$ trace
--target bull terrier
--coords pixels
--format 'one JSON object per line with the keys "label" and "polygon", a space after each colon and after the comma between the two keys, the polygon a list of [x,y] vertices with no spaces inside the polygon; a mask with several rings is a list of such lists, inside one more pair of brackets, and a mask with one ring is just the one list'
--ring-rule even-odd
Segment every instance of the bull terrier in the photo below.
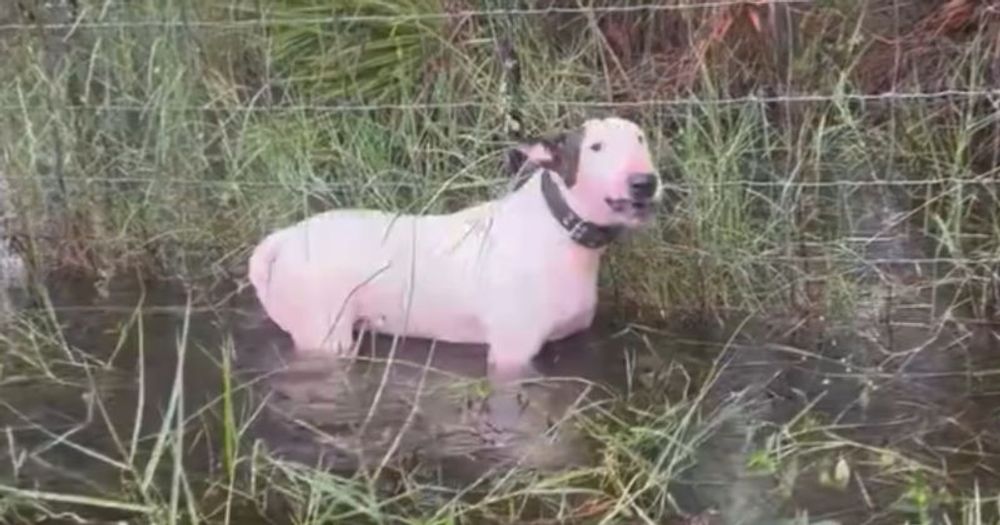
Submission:
{"label": "bull terrier", "polygon": [[528,175],[519,187],[502,197],[444,215],[396,215],[375,210],[341,209],[318,214],[267,236],[256,247],[249,261],[249,279],[268,316],[292,337],[297,349],[327,351],[349,356],[356,350],[354,331],[363,326],[390,335],[417,337],[449,342],[487,344],[490,374],[518,374],[547,343],[589,328],[595,316],[599,262],[607,246],[622,232],[648,223],[662,195],[663,184],[651,158],[644,131],[632,121],[616,118],[590,119],[577,129],[517,145],[516,152]]}

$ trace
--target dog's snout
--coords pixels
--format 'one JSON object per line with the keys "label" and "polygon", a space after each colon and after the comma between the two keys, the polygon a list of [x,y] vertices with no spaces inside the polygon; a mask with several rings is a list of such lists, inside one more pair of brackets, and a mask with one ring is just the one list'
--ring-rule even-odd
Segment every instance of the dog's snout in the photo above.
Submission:
{"label": "dog's snout", "polygon": [[630,195],[633,199],[640,200],[649,200],[656,194],[658,183],[658,177],[653,173],[637,173],[629,175],[628,180]]}

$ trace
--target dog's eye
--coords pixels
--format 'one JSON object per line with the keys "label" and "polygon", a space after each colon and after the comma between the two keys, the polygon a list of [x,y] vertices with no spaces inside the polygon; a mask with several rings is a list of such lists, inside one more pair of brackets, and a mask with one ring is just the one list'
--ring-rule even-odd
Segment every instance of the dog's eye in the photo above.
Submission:
{"label": "dog's eye", "polygon": [[590,149],[593,151],[597,152],[601,150],[603,146],[602,143],[598,143],[591,144]]}

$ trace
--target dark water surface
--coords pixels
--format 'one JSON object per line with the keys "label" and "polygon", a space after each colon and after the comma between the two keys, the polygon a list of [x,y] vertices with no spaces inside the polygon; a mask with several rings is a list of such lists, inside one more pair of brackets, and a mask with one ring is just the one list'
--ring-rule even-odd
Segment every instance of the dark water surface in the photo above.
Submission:
{"label": "dark water surface", "polygon": [[[666,390],[677,400],[701,392],[700,412],[712,432],[694,451],[695,463],[674,481],[676,503],[703,523],[778,524],[807,511],[811,523],[900,523],[908,506],[925,495],[926,502],[909,515],[939,521],[945,509],[931,494],[913,496],[924,478],[949,480],[948,493],[967,494],[977,485],[987,497],[1000,490],[1000,337],[997,326],[974,320],[959,296],[941,282],[948,269],[861,261],[857,268],[861,292],[849,316],[838,321],[812,316],[776,320],[759,317],[709,318],[670,322],[657,329],[631,327],[604,315],[591,331],[548,346],[537,361],[538,375],[506,402],[485,383],[485,347],[367,337],[362,344],[363,359],[353,363],[292,352],[289,338],[268,321],[249,292],[227,293],[226,287],[189,293],[180,284],[117,279],[102,297],[89,282],[58,278],[47,285],[51,308],[38,301],[23,310],[41,327],[54,315],[61,330],[28,330],[23,323],[6,326],[0,380],[0,483],[55,493],[107,495],[117,493],[129,463],[145,468],[172,401],[183,410],[185,467],[191,481],[218,479],[223,470],[221,403],[228,354],[238,421],[246,424],[244,442],[256,440],[279,457],[344,473],[401,459],[438,472],[438,483],[462,487],[491,469],[503,470],[513,464],[547,470],[593,463],[592,447],[563,419],[611,397],[627,397],[640,387]],[[924,246],[894,213],[894,204],[878,198],[858,199],[854,228],[866,261],[907,260],[924,253]],[[687,375],[658,380],[648,371],[680,364]],[[169,484],[172,458],[168,457],[154,479]],[[176,389],[178,356],[183,355],[182,389]],[[133,453],[132,435],[143,438]]]}
{"label": "dark water surface", "polygon": [[[266,320],[248,293],[211,308],[196,298],[184,340],[186,292],[179,285],[117,281],[102,299],[90,283],[64,280],[48,287],[70,354],[61,355],[57,341],[34,340],[48,370],[11,358],[0,384],[0,423],[8,444],[0,449],[0,473],[4,484],[59,493],[113,494],[122,479],[121,467],[140,411],[143,441],[134,464],[145,465],[174,390],[179,345],[184,347],[183,408],[192,425],[185,435],[185,465],[191,475],[219,475],[224,349],[231,349],[234,384],[251,385],[240,392],[241,421],[251,420],[246,436],[261,440],[273,453],[288,459],[348,473],[362,464],[378,465],[388,453],[437,465],[443,483],[461,486],[487,471],[514,462],[544,469],[590,462],[588,445],[559,419],[611,394],[632,388],[650,359],[683,363],[689,370],[704,374],[717,358],[718,368],[702,406],[721,423],[696,453],[697,461],[678,486],[677,501],[693,513],[714,509],[717,523],[776,523],[806,507],[811,517],[840,523],[895,522],[880,518],[900,496],[899,483],[879,479],[886,465],[864,464],[857,450],[898,450],[920,459],[967,489],[974,479],[984,487],[995,486],[999,459],[997,335],[990,325],[947,322],[953,298],[914,279],[908,284],[892,283],[893,296],[873,299],[852,324],[807,323],[789,332],[787,323],[744,323],[688,322],[660,331],[617,328],[612,323],[598,324],[593,331],[549,346],[536,364],[544,379],[525,386],[512,413],[501,414],[484,400],[485,348],[407,341],[394,350],[391,337],[365,338],[363,353],[375,360],[350,364],[315,355],[294,355],[288,337]],[[822,420],[829,444],[853,459],[847,488],[829,488],[818,481],[829,464],[804,460],[796,478],[782,488],[769,473],[752,470],[754,455],[774,444],[784,424],[806,416]],[[142,410],[138,410],[140,369],[143,383]],[[141,302],[142,316],[133,315]]]}
{"label": "dark water surface", "polygon": [[[352,363],[322,355],[293,353],[290,339],[266,318],[248,290],[221,303],[207,299],[226,295],[224,291],[191,298],[180,284],[122,279],[113,282],[103,298],[90,282],[62,278],[47,285],[51,310],[40,300],[25,310],[41,329],[11,323],[5,344],[8,364],[0,382],[0,429],[6,429],[10,446],[0,448],[0,483],[54,493],[115,495],[127,464],[146,465],[175,392],[182,392],[184,417],[190,424],[185,434],[185,469],[191,476],[209,479],[222,473],[221,420],[225,370],[223,355],[229,352],[232,384],[240,386],[237,422],[247,422],[246,441],[260,440],[273,455],[347,474],[362,465],[376,466],[386,458],[412,457],[437,467],[442,483],[460,486],[491,470],[516,463],[544,469],[570,466],[589,460],[587,447],[561,423],[567,415],[625,388],[625,346],[647,345],[637,334],[597,331],[551,345],[537,361],[538,377],[526,379],[513,403],[494,403],[485,376],[485,347],[365,336],[361,344],[362,359]],[[126,462],[138,420],[142,440],[132,461]],[[181,388],[176,388],[179,355],[184,361]],[[61,330],[49,329],[48,313],[53,311]],[[173,460],[163,461],[164,482],[168,482]]]}

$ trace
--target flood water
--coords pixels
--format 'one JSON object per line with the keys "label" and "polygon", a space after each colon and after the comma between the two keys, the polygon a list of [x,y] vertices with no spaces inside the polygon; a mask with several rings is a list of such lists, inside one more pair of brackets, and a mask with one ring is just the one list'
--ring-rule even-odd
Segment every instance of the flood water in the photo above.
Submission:
{"label": "flood water", "polygon": [[[139,419],[143,445],[136,451],[139,466],[146,463],[175,391],[183,392],[184,417],[190,419],[184,469],[208,478],[219,473],[224,354],[230,355],[232,384],[239,386],[239,422],[247,421],[245,442],[258,440],[278,457],[347,474],[362,466],[376,466],[386,458],[415,458],[440,470],[440,482],[457,486],[473,481],[490,469],[506,468],[514,463],[546,469],[570,466],[587,460],[588,452],[576,435],[560,431],[562,418],[623,388],[625,376],[623,347],[641,340],[627,333],[576,337],[550,346],[537,361],[538,376],[526,379],[513,403],[496,403],[485,380],[485,347],[365,336],[357,362],[293,352],[290,338],[268,321],[249,290],[210,305],[207,297],[191,298],[180,284],[123,279],[113,282],[104,298],[88,280],[59,279],[47,286],[51,310],[40,301],[24,309],[44,329],[50,311],[55,312],[68,352],[51,335],[31,334],[21,323],[9,326],[7,365],[0,387],[0,428],[7,429],[8,447],[0,447],[0,478],[4,484],[37,488],[56,493],[114,494],[123,469],[104,457],[122,460]],[[179,354],[184,363],[180,390],[176,386]],[[230,290],[208,292],[216,300]]]}
{"label": "flood water", "polygon": [[[0,386],[0,480],[5,485],[71,494],[115,494],[121,485],[124,458],[145,466],[173,399],[185,422],[183,463],[190,476],[210,479],[221,470],[221,399],[228,355],[244,442],[258,442],[277,457],[344,473],[403,460],[437,473],[440,484],[461,487],[487,472],[515,465],[551,470],[594,462],[592,447],[564,419],[614,397],[625,398],[638,388],[661,388],[680,400],[703,392],[699,411],[712,428],[694,452],[694,463],[674,481],[674,498],[682,509],[711,523],[775,524],[807,511],[812,523],[899,523],[908,488],[893,472],[907,472],[909,458],[926,466],[927,475],[949,480],[956,494],[977,487],[990,496],[999,489],[1000,449],[1000,337],[997,326],[973,319],[954,292],[941,285],[940,268],[875,263],[858,265],[864,294],[849,319],[734,317],[666,321],[654,329],[632,326],[604,314],[590,332],[549,345],[535,363],[539,373],[505,404],[485,385],[485,347],[366,336],[356,363],[293,353],[289,338],[267,320],[250,292],[233,293],[230,284],[189,294],[181,284],[118,278],[102,296],[90,282],[59,278],[46,286],[51,308],[37,300],[21,307],[41,327],[55,316],[61,330],[27,330],[23,323],[8,327]],[[894,217],[892,204],[863,201],[856,232],[867,240],[858,250],[872,261],[911,258],[925,249]],[[761,451],[796,462],[795,468],[761,469]],[[675,365],[687,375],[649,375]],[[179,355],[183,355],[182,389],[176,388]],[[932,516],[945,510],[931,502],[923,509]],[[141,436],[140,446],[131,451],[132,435]],[[161,463],[167,482],[170,459]],[[841,482],[830,484],[831,470]]]}
{"label": "flood water", "polygon": [[[560,418],[614,393],[623,394],[651,361],[676,362],[706,373],[716,360],[718,368],[703,404],[704,413],[722,413],[721,423],[695,454],[697,461],[677,487],[678,502],[694,513],[714,509],[719,523],[775,523],[806,507],[813,518],[842,523],[874,522],[900,494],[895,485],[880,486],[878,466],[854,463],[848,488],[834,489],[819,484],[821,467],[805,464],[784,495],[769,474],[752,471],[750,459],[783,425],[806,413],[821,418],[848,454],[867,447],[906,451],[947,474],[956,484],[996,486],[998,422],[997,335],[987,324],[970,327],[942,321],[919,284],[896,287],[893,300],[850,326],[806,326],[790,332],[784,323],[744,322],[736,333],[731,324],[702,320],[655,331],[604,323],[591,332],[549,346],[536,364],[543,378],[526,385],[513,408],[495,410],[484,395],[485,348],[409,341],[396,345],[390,337],[365,338],[362,354],[371,359],[350,364],[321,356],[295,356],[287,336],[266,320],[247,293],[212,308],[196,303],[183,341],[187,295],[178,285],[117,281],[106,298],[100,298],[88,282],[63,281],[48,288],[68,345],[75,353],[51,360],[46,379],[32,379],[31,367],[10,359],[0,390],[0,424],[7,435],[0,466],[4,483],[56,492],[101,494],[119,485],[121,471],[102,457],[120,458],[137,421],[139,375],[142,369],[142,436],[157,434],[174,388],[179,344],[184,343],[183,406],[192,428],[187,434],[187,469],[209,476],[220,467],[218,399],[223,387],[223,350],[231,348],[233,376],[248,388],[240,394],[249,424],[248,435],[282,458],[348,473],[362,464],[377,465],[386,457],[411,457],[438,467],[441,482],[461,486],[491,469],[513,464],[551,469],[589,462],[588,447]],[[139,325],[132,311],[142,303],[140,353]],[[130,337],[120,341],[120,332],[131,323]],[[136,453],[148,458],[150,442]]]}

